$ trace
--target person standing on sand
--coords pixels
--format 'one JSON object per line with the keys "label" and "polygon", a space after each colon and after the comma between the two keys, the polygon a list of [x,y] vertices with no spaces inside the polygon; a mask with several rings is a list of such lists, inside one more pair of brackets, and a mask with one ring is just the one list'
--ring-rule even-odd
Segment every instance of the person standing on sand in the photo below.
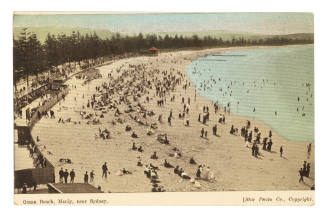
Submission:
{"label": "person standing on sand", "polygon": [[280,149],[280,157],[282,157],[283,151],[283,146],[281,146]]}
{"label": "person standing on sand", "polygon": [[271,139],[269,139],[269,140],[267,149],[270,153],[272,145],[273,144]]}
{"label": "person standing on sand", "polygon": [[268,144],[267,140],[268,142],[268,138],[266,137],[265,136],[263,143],[263,149],[266,150],[267,150]]}
{"label": "person standing on sand", "polygon": [[305,176],[308,177],[309,177],[310,173],[310,169],[311,167],[309,162],[307,165],[307,168],[305,172]]}
{"label": "person standing on sand", "polygon": [[61,184],[62,183],[63,183],[64,172],[62,167],[61,170],[59,172],[59,176],[60,180],[59,178]]}
{"label": "person standing on sand", "polygon": [[217,133],[217,124],[213,126],[213,135],[215,135],[216,137]]}
{"label": "person standing on sand", "polygon": [[169,116],[168,119],[169,126],[171,126],[171,116]]}
{"label": "person standing on sand", "polygon": [[309,159],[310,158],[311,150],[311,143],[310,143],[307,148],[307,158]]}
{"label": "person standing on sand", "polygon": [[68,182],[68,178],[69,174],[67,168],[64,173],[64,177],[65,183],[66,185]]}
{"label": "person standing on sand", "polygon": [[95,174],[93,169],[90,174],[90,183],[92,183],[94,179]]}
{"label": "person standing on sand", "polygon": [[84,175],[84,182],[85,184],[88,183],[88,176],[89,178],[88,173],[86,170],[86,173]]}
{"label": "person standing on sand", "polygon": [[106,180],[107,178],[107,174],[108,170],[107,166],[107,162],[105,162],[102,167],[103,174],[102,175],[102,179],[104,176]]}
{"label": "person standing on sand", "polygon": [[257,144],[255,144],[255,151],[254,149],[255,153],[254,152],[255,155],[253,156],[257,157],[259,154],[259,148]]}
{"label": "person standing on sand", "polygon": [[201,173],[203,169],[201,164],[200,166],[199,164],[196,174],[196,176],[199,180],[201,177]]}
{"label": "person standing on sand", "polygon": [[201,132],[201,136],[199,136],[203,138],[204,132],[204,128],[202,128]]}
{"label": "person standing on sand", "polygon": [[302,168],[300,168],[299,173],[300,176],[299,183],[302,182],[304,182],[303,177],[304,173]]}
{"label": "person standing on sand", "polygon": [[307,170],[307,163],[308,162],[304,161],[303,166],[303,172],[304,174]]}
{"label": "person standing on sand", "polygon": [[74,179],[75,175],[74,169],[72,169],[72,171],[70,173],[70,183],[74,183]]}

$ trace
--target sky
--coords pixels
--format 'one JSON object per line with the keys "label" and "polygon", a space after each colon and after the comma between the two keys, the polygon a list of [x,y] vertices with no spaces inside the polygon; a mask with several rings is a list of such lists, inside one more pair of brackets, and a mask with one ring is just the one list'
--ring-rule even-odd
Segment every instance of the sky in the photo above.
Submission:
{"label": "sky", "polygon": [[244,32],[262,34],[281,34],[304,33],[313,33],[314,19],[313,14],[309,13],[178,13],[170,14],[42,14],[36,15],[18,14],[14,15],[13,23],[14,27],[58,27],[81,28],[104,29],[114,32],[127,33],[137,33],[142,32],[146,33],[155,32],[195,32],[213,30],[222,30],[234,32]]}

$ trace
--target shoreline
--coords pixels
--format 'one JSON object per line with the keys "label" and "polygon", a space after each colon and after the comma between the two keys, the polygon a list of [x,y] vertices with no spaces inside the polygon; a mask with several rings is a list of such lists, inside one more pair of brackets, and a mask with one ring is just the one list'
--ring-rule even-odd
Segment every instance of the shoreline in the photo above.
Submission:
{"label": "shoreline", "polygon": [[[217,152],[216,156],[211,154],[213,158],[220,157],[224,158],[230,164],[221,163],[228,168],[235,170],[235,173],[240,172],[244,174],[242,175],[246,177],[249,175],[244,173],[246,170],[239,171],[236,165],[231,167],[230,166],[232,158],[241,159],[247,155],[251,162],[257,159],[251,159],[250,153],[242,154],[244,147],[242,137],[238,136],[234,137],[234,136],[229,135],[228,130],[229,131],[231,124],[238,127],[245,124],[245,121],[251,119],[249,118],[240,116],[234,113],[229,114],[231,115],[226,115],[227,122],[226,126],[219,125],[218,135],[221,132],[221,138],[217,138],[220,140],[214,141],[210,141],[212,138],[209,136],[209,141],[203,141],[198,139],[199,132],[194,135],[200,125],[199,123],[196,123],[196,118],[198,110],[199,110],[198,105],[210,105],[210,111],[213,111],[211,101],[206,99],[202,97],[196,92],[196,107],[192,102],[192,111],[196,109],[195,116],[193,111],[190,116],[191,122],[191,132],[187,135],[193,138],[178,138],[178,135],[173,131],[179,129],[177,132],[184,133],[185,128],[180,129],[180,127],[175,128],[173,123],[174,130],[171,129],[165,125],[161,127],[156,134],[160,132],[167,132],[172,136],[172,140],[173,144],[177,144],[182,142],[186,142],[181,146],[187,154],[195,156],[196,161],[198,158],[200,162],[206,161],[206,158],[209,158],[209,152]],[[162,53],[157,57],[141,57],[129,58],[117,61],[112,64],[105,66],[99,67],[103,74],[111,69],[113,70],[118,67],[122,64],[140,64],[141,62],[146,64],[148,62],[149,58],[153,58],[153,63],[157,63],[154,60],[160,61],[161,60],[164,64],[157,64],[161,70],[166,69],[167,71],[170,67],[167,64],[169,60],[182,63],[178,67],[180,71],[185,77],[187,81],[191,83],[190,87],[183,94],[185,98],[190,97],[193,103],[195,89],[194,85],[189,79],[187,75],[186,68],[191,62],[202,56],[206,55],[210,55],[214,54],[227,52],[233,50],[256,49],[264,48],[277,47],[278,46],[250,46],[248,47],[240,47],[220,48],[208,49],[197,51],[182,51]],[[183,183],[184,188],[176,187],[176,184],[172,185],[171,190],[168,186],[168,191],[200,191],[223,190],[246,190],[246,185],[238,183],[230,184],[231,180],[233,176],[224,180],[225,179],[224,175],[223,168],[216,169],[213,167],[217,165],[211,166],[214,164],[211,159],[207,159],[208,163],[214,170],[215,175],[219,177],[218,183],[200,183],[204,186],[200,189],[195,189],[187,185],[190,183]],[[37,129],[32,131],[32,136],[40,135],[41,140],[40,144],[41,146],[44,140],[47,143],[43,145],[48,148],[43,149],[46,155],[50,155],[44,150],[49,150],[54,155],[58,155],[61,151],[55,149],[56,144],[51,145],[51,138],[45,138],[49,130],[53,130],[57,128],[56,123],[48,123],[52,120],[42,118],[42,120],[34,126]],[[296,149],[296,146],[304,146],[309,142],[294,142],[286,140],[273,131],[274,144],[284,144],[291,150]],[[275,188],[273,184],[269,184],[261,186],[255,185],[249,185],[249,183],[244,183],[251,187],[247,190],[255,190],[256,188],[260,190],[284,189],[284,187],[278,184]],[[106,183],[103,184],[100,179],[99,183],[105,190],[109,189],[110,191],[119,192],[121,189],[117,183],[110,184]],[[257,127],[265,133],[271,128],[261,121],[255,119],[251,120],[251,125],[259,126]],[[129,143],[124,146],[130,147],[132,143],[127,142],[125,138],[115,138],[113,143],[120,141],[119,145],[123,145],[123,143]],[[171,107],[174,111],[175,120],[172,122],[177,122],[176,118],[176,114],[179,109],[177,103],[171,103]],[[194,143],[191,139],[196,140],[195,143],[200,143],[199,147],[187,147],[186,143]],[[193,177],[194,170],[187,165],[181,162],[183,168],[188,169],[188,173],[192,174]],[[143,143],[153,143],[154,137],[150,140],[146,135],[145,138],[141,138]],[[210,146],[217,144],[215,143],[221,144],[224,146],[222,151],[216,150],[216,148]],[[62,129],[66,131],[66,133],[69,129],[74,131],[74,136],[84,132],[86,133],[86,131],[79,132],[78,130],[73,130],[74,128],[68,127],[68,129]],[[135,192],[141,192],[148,191],[143,188],[143,187],[137,186]],[[74,91],[68,94],[74,96],[79,96],[79,91]],[[104,150],[101,143],[94,140],[94,145],[97,145],[99,143],[100,150]],[[70,147],[67,153],[67,149],[65,155],[70,156],[69,150],[74,152],[74,148]],[[169,186],[170,182],[168,176],[165,176],[165,182]],[[168,152],[166,150],[161,150],[157,152],[161,155]],[[159,110],[161,109],[155,108],[154,104],[151,104],[150,108],[153,108],[153,110]],[[59,105],[56,105],[56,112],[61,107],[60,102]],[[174,92],[176,93],[182,93],[180,86],[179,89]],[[101,173],[97,169],[96,173],[99,178]],[[134,192],[134,191],[127,187],[126,191],[129,192]],[[250,165],[251,168],[256,165],[256,162],[252,163]],[[71,111],[73,111],[80,106],[76,105]],[[210,120],[210,126],[214,121],[216,117],[212,120]],[[210,136],[211,135],[210,127],[207,127],[209,132]],[[225,174],[227,178],[228,177],[234,174]],[[304,189],[298,186],[296,186],[295,189]],[[155,148],[159,148],[158,144],[154,144]],[[122,134],[125,132],[117,132],[117,135]],[[68,83],[72,82],[73,85],[74,81],[75,83],[74,78]],[[233,143],[236,143],[236,146],[230,147]],[[294,171],[295,176],[297,178],[297,171]],[[271,189],[266,189],[268,185],[271,186]],[[58,160],[56,157],[51,160],[55,161]],[[90,130],[95,127],[86,127]],[[92,142],[92,139],[87,139],[88,142]],[[285,189],[291,190],[288,185]],[[301,161],[296,163],[300,166],[302,159]],[[224,182],[223,186],[220,186],[220,180],[223,184]],[[291,46],[303,46],[301,45],[288,45]],[[161,111],[165,113],[169,112],[167,108],[167,111]],[[69,145],[67,138],[65,143]],[[209,147],[207,152],[206,148],[207,144]],[[197,152],[200,152],[199,156],[196,156]],[[85,156],[86,162],[89,156]],[[113,171],[113,174],[118,167],[116,165],[116,169]],[[91,81],[99,84],[100,82]],[[234,155],[233,151],[238,152]],[[42,130],[42,124],[47,124],[44,125]],[[111,161],[111,165],[116,163],[112,162]],[[94,87],[94,83],[90,85]],[[272,159],[276,159],[275,155]],[[100,164],[96,166],[100,168]],[[314,174],[314,166],[312,170]],[[180,101],[180,97],[179,99],[175,101]],[[84,169],[86,167],[81,165]],[[297,182],[297,180],[295,177],[295,182]],[[285,47],[284,45],[279,47]],[[149,67],[153,67],[151,64]],[[99,80],[105,80],[104,78]],[[166,120],[164,117],[164,123]],[[59,135],[53,135],[57,137]],[[277,149],[275,145],[274,149]],[[151,149],[151,147],[145,147]],[[195,153],[194,150],[198,150]],[[50,158],[54,158],[51,155]],[[56,170],[56,176],[58,175]],[[229,188],[231,184],[232,188]],[[141,176],[138,177],[140,180]],[[289,175],[293,177],[294,175]],[[89,148],[85,149],[88,150]],[[96,153],[93,154],[97,155]],[[226,142],[227,146],[225,144]]]}
{"label": "shoreline", "polygon": [[[206,54],[195,58],[191,60],[190,61],[185,67],[185,74],[187,78],[187,69],[188,65],[200,58],[211,55],[224,53],[232,51],[243,50],[262,49],[278,48],[285,47],[292,47],[305,46],[309,44],[302,44],[300,45],[291,45],[271,46],[256,46],[236,47],[230,47],[226,49],[224,48],[216,48],[218,49],[222,49],[221,51],[217,51],[220,53],[213,52],[215,53],[210,52],[210,54]],[[267,127],[271,128],[272,132],[276,133],[275,134],[289,142],[302,144],[303,143],[314,143],[314,138],[313,140],[301,141],[297,141],[288,139],[282,136],[273,129],[269,124],[264,122],[264,121],[251,117],[247,116],[243,116],[238,114],[231,111],[230,114],[234,116],[237,116],[243,119],[248,119],[252,121],[261,122],[262,125],[267,125]],[[201,97],[208,101],[213,103],[214,102],[210,100],[203,96],[202,96],[196,91],[197,98]],[[195,86],[193,82],[189,79],[194,89]],[[220,108],[221,107],[223,106],[219,104]],[[208,49],[210,50],[208,51],[212,50],[214,49]]]}

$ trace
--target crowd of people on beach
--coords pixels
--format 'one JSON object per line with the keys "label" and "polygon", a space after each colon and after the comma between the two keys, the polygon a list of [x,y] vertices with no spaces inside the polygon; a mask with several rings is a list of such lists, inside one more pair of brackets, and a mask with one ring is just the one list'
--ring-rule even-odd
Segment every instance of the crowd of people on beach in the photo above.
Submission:
{"label": "crowd of people on beach", "polygon": [[31,143],[27,145],[27,148],[29,152],[29,156],[33,159],[33,166],[36,168],[45,168],[47,165],[46,159],[43,156],[34,143]]}
{"label": "crowd of people on beach", "polygon": [[[151,135],[158,127],[157,121],[162,124],[162,114],[158,114],[156,121],[155,114],[152,110],[148,109],[140,102],[143,97],[148,104],[154,97],[149,95],[151,89],[155,90],[156,105],[164,108],[168,98],[170,98],[170,102],[175,102],[176,95],[171,96],[171,92],[172,94],[180,84],[185,91],[191,86],[191,82],[184,82],[185,78],[181,72],[171,68],[170,71],[153,68],[150,70],[146,70],[152,64],[143,64],[134,65],[123,65],[117,69],[118,75],[115,79],[111,74],[114,72],[108,73],[109,82],[105,82],[95,88],[96,93],[91,95],[87,100],[87,105],[82,107],[87,110],[80,112],[85,119],[91,108],[93,111],[101,111],[100,115],[90,115],[86,118],[93,120],[92,124],[101,124],[101,120],[106,115],[107,111],[103,108],[107,108],[114,111],[114,116],[117,119],[112,121],[113,126],[118,123],[123,124],[128,116],[139,125],[146,127],[146,135]],[[182,109],[179,113],[178,118],[183,120],[184,126],[190,126],[190,121],[187,116],[189,115],[191,102],[191,97],[184,98],[180,93]],[[145,174],[152,180],[158,178],[157,168],[160,167],[150,164],[145,167]],[[97,137],[105,139],[110,139],[110,132],[107,128],[103,129],[99,128]],[[177,165],[174,172],[184,179],[191,179],[182,168]],[[203,121],[205,125],[209,119],[209,106],[203,107]],[[139,137],[129,124],[125,126],[125,132],[131,132],[131,138],[138,139]],[[137,147],[135,142],[133,142],[131,150],[136,151],[142,154],[145,150],[141,145]],[[162,136],[158,135],[158,141],[166,144],[170,144],[166,133]],[[167,121],[168,125],[172,127],[174,116],[173,112],[171,109]],[[152,191],[164,191],[163,186],[159,186],[154,180]],[[154,160],[159,159],[155,150],[149,158]],[[181,152],[176,150],[174,156],[181,157]],[[144,165],[139,158],[136,165]],[[208,132],[203,132],[203,137],[207,137]],[[96,116],[100,116],[99,121],[95,122]],[[126,169],[122,169],[122,174],[126,173]],[[119,97],[115,97],[116,93],[120,93]],[[213,130],[217,133],[217,126]],[[209,167],[204,167],[206,172]],[[190,162],[194,163],[194,159]],[[165,164],[167,166],[167,160]]]}
{"label": "crowd of people on beach", "polygon": [[[40,114],[40,118],[48,116],[52,119],[58,119],[57,123],[65,123],[73,121],[80,124],[94,125],[94,138],[104,142],[110,142],[114,135],[113,128],[118,125],[124,126],[126,137],[133,141],[127,150],[138,155],[134,165],[144,168],[143,172],[150,181],[152,186],[151,191],[156,192],[166,191],[170,187],[162,185],[160,174],[164,173],[163,168],[171,170],[175,174],[174,178],[179,178],[183,180],[188,180],[197,188],[201,188],[201,182],[215,182],[214,168],[210,168],[206,162],[199,163],[187,152],[181,152],[181,148],[173,147],[174,154],[167,154],[172,145],[177,145],[172,142],[169,132],[162,133],[163,129],[175,127],[180,124],[186,132],[191,127],[196,126],[202,141],[218,139],[223,131],[228,129],[230,136],[244,138],[245,146],[252,150],[252,155],[256,158],[263,157],[260,150],[273,153],[273,138],[272,131],[266,132],[261,131],[248,120],[244,126],[239,126],[229,123],[230,105],[222,106],[217,102],[210,104],[203,105],[199,110],[195,109],[196,99],[187,95],[187,90],[193,87],[185,76],[174,64],[181,66],[181,62],[171,61],[168,57],[160,60],[156,58],[147,63],[132,64],[122,63],[120,67],[116,67],[115,71],[111,70],[105,78],[96,73],[92,80],[82,75],[77,79],[86,79],[88,83],[94,79],[101,78],[103,82],[95,87],[94,93],[86,95],[74,101],[83,100],[83,105],[79,108],[80,120],[64,119],[60,117],[60,113],[55,115],[54,111],[50,111],[50,116],[46,113]],[[156,140],[164,146],[167,152],[146,145],[142,147],[143,136],[150,137],[157,134]],[[60,182],[68,183],[68,177],[70,177],[70,183],[74,183],[75,171],[61,168],[59,172]],[[83,177],[84,183],[94,183],[95,171],[86,171]],[[126,168],[118,169],[115,175],[120,176],[136,174]],[[102,166],[102,179],[106,180],[110,173],[106,162]],[[168,69],[163,69],[155,65],[159,62],[173,65]],[[223,93],[232,95],[231,87],[236,84],[232,81],[227,88],[229,92]],[[212,87],[206,83],[201,83],[200,87],[206,90]],[[191,122],[191,114],[195,114],[198,122]],[[210,78],[211,83],[219,82],[221,79]],[[171,103],[178,104],[177,109],[170,107]],[[284,152],[284,148],[280,145],[280,157]],[[168,162],[169,157],[179,164]],[[109,121],[105,118],[109,115],[113,118]],[[309,171],[301,174],[309,174],[311,168],[309,163]],[[162,161],[161,165],[153,163]],[[156,108],[148,105],[155,104]],[[152,155],[147,155],[150,151]],[[213,137],[211,137],[211,129]]]}
{"label": "crowd of people on beach", "polygon": [[[71,171],[67,171],[69,170],[67,169],[64,170],[61,166],[61,168],[59,171],[59,183],[66,183],[64,184],[71,183],[75,183],[75,181],[76,173],[74,169],[71,169]],[[94,179],[95,181],[95,171],[91,169],[90,173],[87,171],[84,172],[83,179],[84,183],[86,184],[90,183],[91,184],[95,184]],[[107,179],[107,178],[110,173],[109,168],[108,170],[107,162],[106,162],[102,165],[101,170],[102,168],[102,179]],[[121,171],[125,174],[129,172],[128,171],[125,168]],[[68,178],[70,178],[69,182],[68,183]]]}

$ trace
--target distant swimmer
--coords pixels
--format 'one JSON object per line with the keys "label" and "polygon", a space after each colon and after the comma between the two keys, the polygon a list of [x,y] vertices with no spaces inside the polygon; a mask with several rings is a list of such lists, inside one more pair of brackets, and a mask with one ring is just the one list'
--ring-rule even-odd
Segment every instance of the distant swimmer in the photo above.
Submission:
{"label": "distant swimmer", "polygon": [[280,149],[280,157],[282,157],[283,151],[283,146],[281,146]]}
{"label": "distant swimmer", "polygon": [[277,111],[275,111],[275,116],[277,116]]}
{"label": "distant swimmer", "polygon": [[300,99],[298,96],[298,101],[299,103]]}
{"label": "distant swimmer", "polygon": [[310,158],[311,150],[311,145],[313,144],[310,143],[307,148],[307,158],[309,159]]}
{"label": "distant swimmer", "polygon": [[254,107],[253,112],[255,112],[255,108]]}

